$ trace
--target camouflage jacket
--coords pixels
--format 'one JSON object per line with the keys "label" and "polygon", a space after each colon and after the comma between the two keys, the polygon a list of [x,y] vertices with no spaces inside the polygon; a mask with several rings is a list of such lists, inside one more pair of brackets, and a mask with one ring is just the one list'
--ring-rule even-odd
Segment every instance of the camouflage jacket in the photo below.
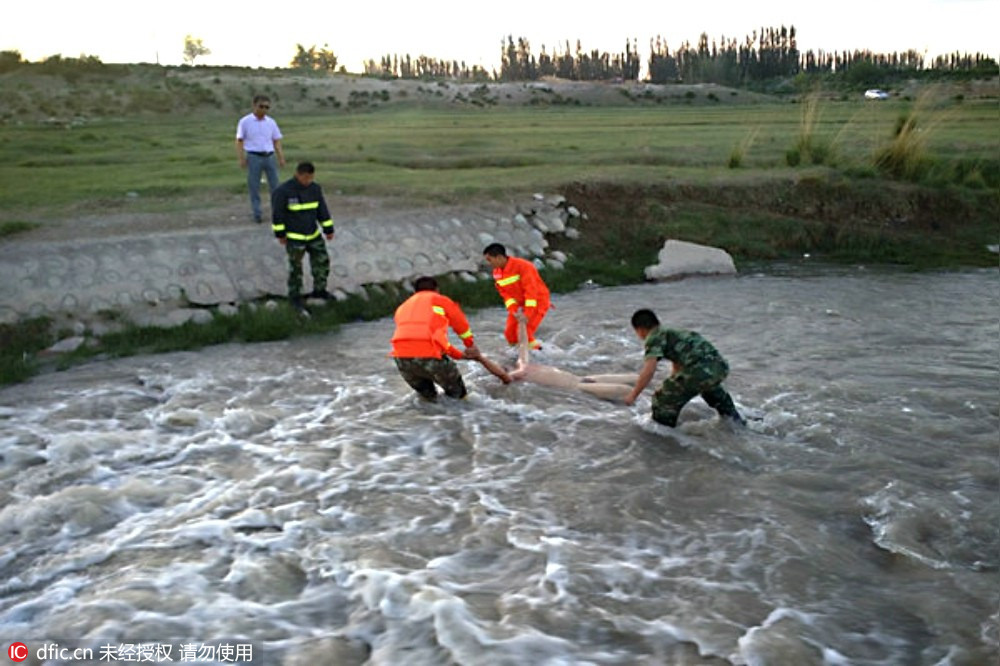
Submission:
{"label": "camouflage jacket", "polygon": [[645,340],[645,358],[668,359],[678,366],[677,372],[690,372],[700,369],[707,370],[715,374],[728,375],[728,364],[715,347],[697,332],[666,328],[659,326],[650,331]]}

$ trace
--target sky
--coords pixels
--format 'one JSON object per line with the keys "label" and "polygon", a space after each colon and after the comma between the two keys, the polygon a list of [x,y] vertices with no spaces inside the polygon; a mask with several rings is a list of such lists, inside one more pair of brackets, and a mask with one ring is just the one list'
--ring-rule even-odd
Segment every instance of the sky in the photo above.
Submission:
{"label": "sky", "polygon": [[198,58],[195,64],[285,68],[301,45],[329,48],[350,72],[362,72],[364,61],[391,54],[434,57],[498,70],[502,40],[508,35],[527,38],[534,54],[580,41],[585,51],[623,53],[626,40],[636,40],[642,62],[648,60],[650,39],[662,35],[673,52],[684,40],[695,44],[700,34],[741,40],[760,27],[796,26],[799,50],[830,51],[869,49],[878,53],[915,49],[932,57],[950,52],[983,53],[1000,59],[1000,39],[995,37],[1000,20],[1000,0],[761,0],[755,3],[747,0],[632,0],[608,3],[556,0],[372,0],[354,3],[331,1],[279,3],[254,0],[173,0],[168,3],[113,0],[50,0],[39,5],[28,2],[7,2],[0,23],[0,51],[17,50],[28,61],[39,61],[56,54],[66,57],[96,56],[104,63],[139,63],[182,64],[185,35],[199,39],[212,53]]}

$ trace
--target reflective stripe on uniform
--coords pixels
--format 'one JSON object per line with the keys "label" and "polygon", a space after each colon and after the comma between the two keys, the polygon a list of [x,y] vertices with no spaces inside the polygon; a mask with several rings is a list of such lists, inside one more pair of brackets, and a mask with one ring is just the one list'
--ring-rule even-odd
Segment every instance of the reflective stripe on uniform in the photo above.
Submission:
{"label": "reflective stripe on uniform", "polygon": [[520,275],[514,275],[509,277],[501,279],[496,281],[496,284],[501,287],[508,286],[517,282],[520,280]]}
{"label": "reflective stripe on uniform", "polygon": [[464,340],[472,337],[473,335],[471,329],[463,333],[459,334],[459,337]]}
{"label": "reflective stripe on uniform", "polygon": [[517,305],[517,300],[514,298],[508,298],[504,303],[505,308],[509,308],[512,305]]}
{"label": "reflective stripe on uniform", "polygon": [[446,314],[444,308],[440,306],[432,306],[432,308],[433,312],[437,314],[442,316],[446,316]]}
{"label": "reflective stripe on uniform", "polygon": [[296,212],[300,211],[316,209],[319,207],[319,202],[317,201],[315,202],[308,202],[295,204],[291,203],[287,205],[288,210]]}
{"label": "reflective stripe on uniform", "polygon": [[301,241],[309,241],[314,239],[320,236],[320,232],[318,229],[312,233],[307,235],[290,232],[286,233],[286,237],[290,240]]}
{"label": "reflective stripe on uniform", "polygon": [[537,307],[537,301],[534,299],[527,299],[525,302],[525,307]]}

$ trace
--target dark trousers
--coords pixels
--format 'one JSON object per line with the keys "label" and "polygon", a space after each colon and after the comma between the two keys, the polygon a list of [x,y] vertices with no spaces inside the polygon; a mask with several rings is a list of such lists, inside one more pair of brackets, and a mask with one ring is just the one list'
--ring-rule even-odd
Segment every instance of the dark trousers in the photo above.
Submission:
{"label": "dark trousers", "polygon": [[287,241],[285,246],[288,262],[288,295],[289,299],[301,298],[303,286],[303,258],[308,253],[314,291],[326,290],[330,267],[330,262],[325,240],[322,236],[318,237],[307,242]]}
{"label": "dark trousers", "polygon": [[437,396],[437,390],[436,385],[440,385],[447,396],[459,399],[464,398],[467,392],[463,379],[457,365],[450,357],[436,358],[398,358],[394,359],[400,374],[410,387],[427,400],[435,400]]}
{"label": "dark trousers", "polygon": [[721,416],[731,418],[739,422],[743,420],[737,410],[731,397],[720,384],[727,374],[717,371],[697,369],[690,373],[685,371],[668,377],[654,394],[652,401],[652,417],[656,422],[675,428],[681,409],[695,396],[700,395],[710,407],[714,408]]}

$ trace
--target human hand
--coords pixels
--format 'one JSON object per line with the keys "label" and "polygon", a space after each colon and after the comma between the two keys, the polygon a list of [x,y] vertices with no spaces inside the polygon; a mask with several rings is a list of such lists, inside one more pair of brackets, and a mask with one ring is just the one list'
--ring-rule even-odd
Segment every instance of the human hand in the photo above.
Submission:
{"label": "human hand", "polygon": [[467,348],[463,351],[463,357],[467,359],[474,360],[478,360],[482,358],[482,355],[479,349],[474,345]]}
{"label": "human hand", "polygon": [[514,315],[516,320],[521,323],[528,324],[528,320],[527,316],[523,310],[517,310]]}
{"label": "human hand", "polygon": [[280,244],[280,245],[284,246],[287,244],[287,240],[285,237],[281,237],[277,239]]}

